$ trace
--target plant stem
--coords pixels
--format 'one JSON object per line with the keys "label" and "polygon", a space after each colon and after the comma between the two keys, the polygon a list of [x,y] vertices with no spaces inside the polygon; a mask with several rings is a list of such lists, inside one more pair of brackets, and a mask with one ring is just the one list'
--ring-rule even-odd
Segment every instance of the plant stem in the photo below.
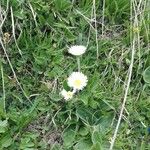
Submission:
{"label": "plant stem", "polygon": [[77,56],[77,63],[78,67],[78,71],[79,73],[81,69],[80,64],[80,58],[81,57]]}
{"label": "plant stem", "polygon": [[6,96],[5,95],[5,91],[4,78],[3,70],[3,66],[1,64],[1,72],[2,80],[3,94],[3,110],[6,115],[6,113],[5,100]]}

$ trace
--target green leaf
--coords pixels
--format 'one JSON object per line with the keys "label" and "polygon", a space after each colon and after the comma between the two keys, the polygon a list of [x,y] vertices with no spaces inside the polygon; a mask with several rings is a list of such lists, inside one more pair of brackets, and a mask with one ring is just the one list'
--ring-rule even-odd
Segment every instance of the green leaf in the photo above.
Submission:
{"label": "green leaf", "polygon": [[96,101],[92,99],[89,101],[89,106],[90,106],[94,109],[96,109],[98,107],[99,103]]}
{"label": "green leaf", "polygon": [[74,129],[72,128],[68,128],[64,131],[63,136],[64,146],[69,147],[71,147],[72,146],[75,139],[76,133]]}
{"label": "green leaf", "polygon": [[71,90],[69,86],[68,85],[67,81],[65,80],[63,83],[63,88],[68,91]]}
{"label": "green leaf", "polygon": [[143,78],[145,82],[150,84],[150,66],[147,68],[146,69],[143,74]]}
{"label": "green leaf", "polygon": [[10,135],[9,134],[5,135],[7,136],[1,137],[0,142],[0,147],[1,149],[6,148],[10,146],[12,142],[12,139]]}
{"label": "green leaf", "polygon": [[78,117],[85,123],[91,125],[95,125],[99,124],[100,119],[100,115],[101,116],[99,111],[95,111],[95,110],[88,107],[78,107],[76,111],[76,113],[77,117]]}
{"label": "green leaf", "polygon": [[65,10],[66,11],[69,7],[70,9],[71,4],[70,1],[66,0],[56,0],[54,1],[55,7],[56,9],[60,11],[64,11]]}
{"label": "green leaf", "polygon": [[89,132],[88,128],[86,127],[82,127],[80,128],[78,133],[83,136],[87,135]]}
{"label": "green leaf", "polygon": [[86,93],[82,93],[84,94],[81,94],[79,98],[80,98],[82,102],[86,105],[88,105],[89,97],[90,95]]}
{"label": "green leaf", "polygon": [[34,147],[34,143],[32,142],[30,138],[26,137],[28,138],[25,138],[21,139],[20,149],[24,149],[23,150],[25,149]]}
{"label": "green leaf", "polygon": [[100,143],[97,143],[95,144],[91,147],[91,150],[102,150]]}
{"label": "green leaf", "polygon": [[59,101],[63,98],[62,97],[59,93],[52,93],[51,95],[50,93],[50,98],[54,101]]}
{"label": "green leaf", "polygon": [[92,145],[91,141],[83,139],[81,140],[75,145],[74,150],[90,150]]}
{"label": "green leaf", "polygon": [[24,20],[26,16],[25,15],[24,11],[22,10],[18,11],[15,11],[14,13],[14,17],[16,17],[22,20],[23,18]]}
{"label": "green leaf", "polygon": [[106,133],[106,132],[110,131],[110,126],[113,118],[113,114],[109,112],[111,114],[107,114],[107,113],[102,116],[100,122],[99,127],[100,125],[100,131],[101,135],[105,135]]}
{"label": "green leaf", "polygon": [[93,144],[95,144],[99,142],[100,143],[102,143],[101,135],[100,132],[96,131],[95,130],[92,134],[92,140]]}
{"label": "green leaf", "polygon": [[8,121],[6,120],[2,121],[1,119],[0,122],[0,133],[4,133],[6,130],[8,125]]}

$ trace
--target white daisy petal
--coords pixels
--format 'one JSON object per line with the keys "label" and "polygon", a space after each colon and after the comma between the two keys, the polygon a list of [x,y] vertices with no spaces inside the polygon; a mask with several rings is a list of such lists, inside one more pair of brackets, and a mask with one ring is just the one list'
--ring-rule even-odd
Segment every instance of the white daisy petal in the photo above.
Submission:
{"label": "white daisy petal", "polygon": [[74,72],[69,76],[68,81],[68,85],[74,89],[77,90],[81,90],[86,86],[88,81],[87,76],[86,77],[83,73],[79,72]]}
{"label": "white daisy petal", "polygon": [[72,98],[74,93],[75,92],[67,91],[64,89],[61,91],[61,95],[65,98],[63,99],[68,100]]}
{"label": "white daisy petal", "polygon": [[76,45],[71,47],[70,47],[68,51],[70,54],[77,56],[84,54],[86,50],[86,47],[82,45]]}

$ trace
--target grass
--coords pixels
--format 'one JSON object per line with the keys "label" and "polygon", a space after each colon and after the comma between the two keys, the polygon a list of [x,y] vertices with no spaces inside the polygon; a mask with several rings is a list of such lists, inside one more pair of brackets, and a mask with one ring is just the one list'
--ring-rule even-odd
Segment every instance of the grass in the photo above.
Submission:
{"label": "grass", "polygon": [[[50,150],[79,150],[83,149],[88,150],[106,150],[110,149],[119,150],[150,150],[148,127],[150,126],[150,98],[149,91],[150,77],[149,70],[150,63],[149,50],[150,26],[149,19],[150,4],[148,0],[139,1],[133,0],[130,2],[126,0],[102,0],[104,1],[88,0],[73,1],[65,0],[39,0],[33,1],[1,0],[0,5],[0,72],[0,81],[0,149],[15,150]],[[88,76],[88,86],[67,103],[60,95],[61,88],[66,87],[66,80],[69,74],[77,70],[77,66],[76,59],[67,52],[68,47],[77,44],[81,44],[87,46],[87,51],[80,60],[82,72]]]}

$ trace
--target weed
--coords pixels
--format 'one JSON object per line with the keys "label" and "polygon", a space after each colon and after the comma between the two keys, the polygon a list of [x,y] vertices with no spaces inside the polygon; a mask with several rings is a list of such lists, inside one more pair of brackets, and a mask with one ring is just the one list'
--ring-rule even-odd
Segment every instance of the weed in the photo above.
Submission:
{"label": "weed", "polygon": [[[150,35],[149,0],[140,1],[136,0],[129,1],[125,0],[104,0],[100,1],[92,0],[50,0],[52,1],[44,0],[20,0],[0,0],[0,81],[0,149],[15,150],[19,149],[40,150],[50,149],[55,150],[90,150],[133,149],[146,150],[150,149],[149,141],[150,111],[150,97],[149,92],[150,88],[149,84],[150,80],[149,70],[150,62],[149,52],[150,48],[149,41]],[[88,78],[88,82],[81,92],[77,92],[69,101],[64,100],[60,93],[63,87],[68,91],[67,79],[70,74],[81,70]],[[68,48],[72,45],[85,45],[87,49],[85,54],[78,59],[78,65],[76,59],[68,52]]]}

